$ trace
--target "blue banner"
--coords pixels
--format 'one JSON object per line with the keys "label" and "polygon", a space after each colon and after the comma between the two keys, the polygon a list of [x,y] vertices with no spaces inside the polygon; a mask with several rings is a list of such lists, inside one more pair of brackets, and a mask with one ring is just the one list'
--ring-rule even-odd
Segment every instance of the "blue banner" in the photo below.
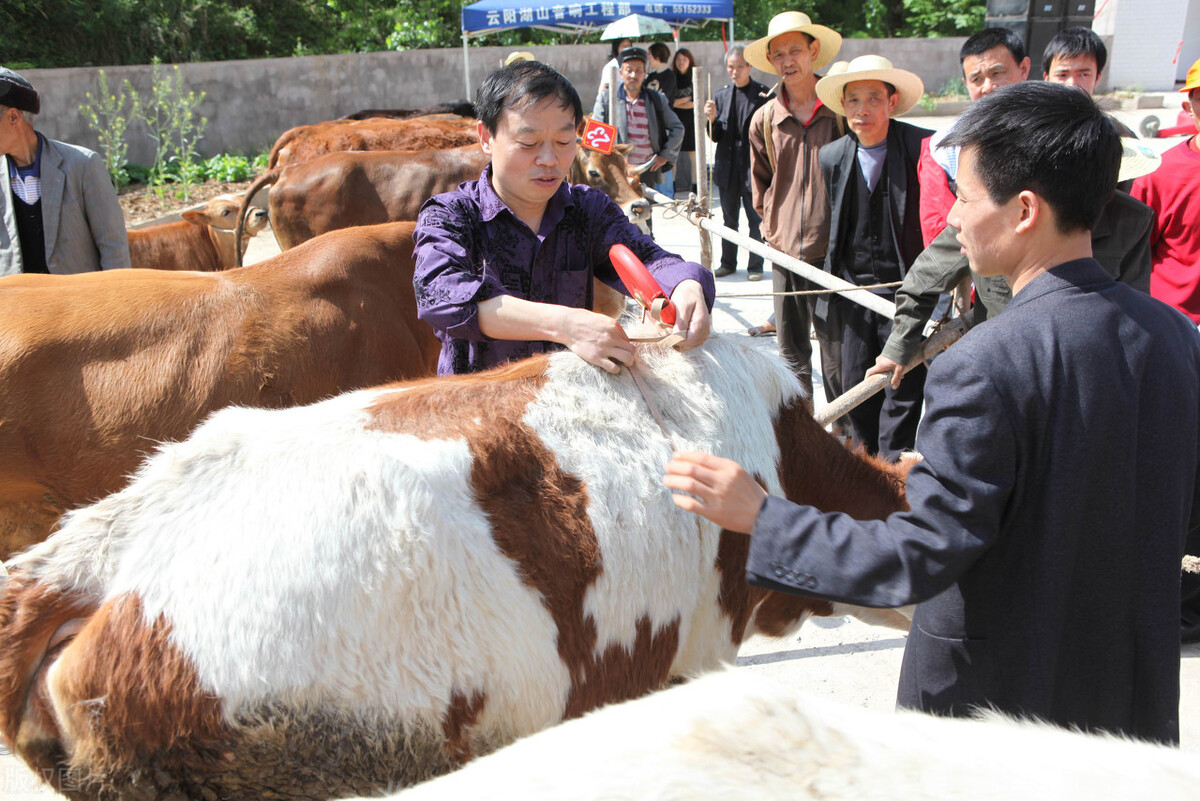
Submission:
{"label": "blue banner", "polygon": [[690,21],[732,18],[734,14],[733,0],[719,0],[691,3],[615,2],[565,3],[534,0],[481,0],[462,9],[462,30],[466,33],[482,33],[526,27],[554,27],[575,28],[600,27],[631,14],[640,14],[661,19],[675,25]]}

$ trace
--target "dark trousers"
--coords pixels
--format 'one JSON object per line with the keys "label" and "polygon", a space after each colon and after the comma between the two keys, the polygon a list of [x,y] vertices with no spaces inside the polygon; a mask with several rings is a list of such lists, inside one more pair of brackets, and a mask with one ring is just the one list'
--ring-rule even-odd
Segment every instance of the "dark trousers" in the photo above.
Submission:
{"label": "dark trousers", "polygon": [[[761,217],[754,209],[749,186],[739,183],[732,186],[720,187],[720,200],[724,226],[736,232],[739,228],[739,209],[744,209],[748,222],[749,234],[752,240],[763,242],[760,230]],[[720,266],[736,269],[738,246],[722,237],[722,244]],[[746,269],[751,273],[761,272],[763,268],[763,257],[750,252]]]}
{"label": "dark trousers", "polygon": [[[1181,623],[1185,641],[1194,642],[1200,639],[1200,575],[1183,571],[1181,575]],[[1185,547],[1185,553],[1192,556],[1200,556],[1200,531],[1189,535]]]}
{"label": "dark trousers", "polygon": [[[830,402],[843,393],[841,362],[841,332],[833,316],[822,321],[815,316],[816,296],[781,296],[777,293],[773,299],[779,352],[789,361],[810,398],[813,391],[811,360],[812,350],[810,332],[815,330],[820,347],[825,399]],[[818,287],[782,267],[772,267],[773,290],[776,293],[818,289]]]}
{"label": "dark trousers", "polygon": [[[868,452],[895,461],[903,451],[914,448],[918,424],[922,409],[926,369],[923,364],[906,374],[899,388],[894,390],[889,386],[848,413],[855,444],[862,444]],[[842,379],[846,386],[855,386],[863,380],[868,369],[873,366],[892,330],[892,321],[857,304],[841,301],[836,304],[842,332]]]}

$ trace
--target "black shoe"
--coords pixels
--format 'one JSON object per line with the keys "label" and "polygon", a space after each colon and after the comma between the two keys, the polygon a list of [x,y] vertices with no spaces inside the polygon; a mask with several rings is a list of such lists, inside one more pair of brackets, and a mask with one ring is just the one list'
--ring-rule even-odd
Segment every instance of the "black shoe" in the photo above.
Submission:
{"label": "black shoe", "polygon": [[714,273],[716,277],[720,278],[728,276],[736,272],[736,268],[724,265],[718,267]]}

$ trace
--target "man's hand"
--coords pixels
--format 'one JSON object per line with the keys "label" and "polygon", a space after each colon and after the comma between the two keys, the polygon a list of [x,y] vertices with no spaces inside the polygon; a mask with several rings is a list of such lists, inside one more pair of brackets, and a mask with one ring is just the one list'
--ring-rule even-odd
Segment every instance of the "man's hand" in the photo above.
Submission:
{"label": "man's hand", "polygon": [[701,452],[676,452],[665,467],[664,484],[673,491],[672,500],[681,509],[698,514],[727,530],[748,534],[752,532],[759,512],[767,496],[766,492],[737,462]]}
{"label": "man's hand", "polygon": [[564,315],[561,325],[562,341],[570,350],[586,361],[611,373],[618,373],[622,365],[631,364],[635,358],[634,347],[617,321],[607,316],[584,309],[562,307]]}
{"label": "man's hand", "polygon": [[657,155],[650,169],[652,171],[657,170],[669,163],[667,158],[661,155]]}
{"label": "man's hand", "polygon": [[703,289],[699,282],[689,279],[676,286],[670,298],[677,311],[676,329],[685,336],[684,342],[680,343],[679,350],[688,350],[699,346],[707,340],[711,329],[711,316],[705,301]]}
{"label": "man's hand", "polygon": [[891,377],[890,384],[893,389],[897,389],[900,385],[903,376],[904,366],[880,354],[877,358],[875,365],[868,369],[865,375],[868,376],[879,373],[891,373]]}
{"label": "man's hand", "polygon": [[710,123],[716,120],[717,108],[714,100],[706,100],[703,110],[706,117]]}

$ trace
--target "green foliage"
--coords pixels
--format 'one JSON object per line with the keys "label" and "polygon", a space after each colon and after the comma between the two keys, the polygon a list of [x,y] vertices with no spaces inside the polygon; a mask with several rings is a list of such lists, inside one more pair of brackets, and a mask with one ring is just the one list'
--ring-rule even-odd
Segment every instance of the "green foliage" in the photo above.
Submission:
{"label": "green foliage", "polygon": [[[148,0],[4,0],[0,3],[1,63],[16,69],[86,66],[189,62],[459,46],[461,7],[472,0],[424,0],[418,3],[380,3],[375,0]],[[735,4],[735,31],[740,41],[763,35],[774,14],[800,7],[815,20],[849,37],[968,35],[984,24],[985,4],[979,0],[811,0],[798,6],[793,0],[743,0]],[[581,42],[580,34],[518,29],[486,37],[486,45],[512,46]],[[684,36],[692,41],[720,38],[722,21],[711,21]]]}
{"label": "green foliage", "polygon": [[196,109],[206,96],[204,92],[185,91],[182,74],[178,64],[165,71],[157,60],[152,65],[152,99],[144,104],[142,118],[157,146],[155,162],[151,169],[150,185],[160,194],[169,174],[181,187],[183,200],[189,199],[191,186],[196,183],[200,172],[196,163],[198,156],[196,145],[202,137],[207,124],[207,118],[197,118]]}
{"label": "green foliage", "polygon": [[115,188],[119,189],[131,180],[124,169],[128,146],[126,134],[129,123],[140,116],[140,97],[129,82],[125,81],[120,93],[115,95],[110,92],[104,69],[98,72],[99,91],[95,98],[91,92],[86,93],[87,103],[79,107],[79,111],[84,115],[89,127],[97,132],[101,153],[105,158],[110,176]]}

